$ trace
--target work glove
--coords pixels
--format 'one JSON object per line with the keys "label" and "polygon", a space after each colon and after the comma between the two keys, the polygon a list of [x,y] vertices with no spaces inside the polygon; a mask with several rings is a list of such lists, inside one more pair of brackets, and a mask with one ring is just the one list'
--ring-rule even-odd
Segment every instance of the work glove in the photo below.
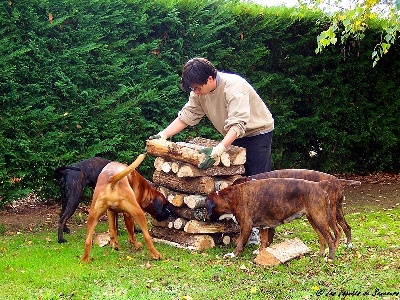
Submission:
{"label": "work glove", "polygon": [[148,140],[157,139],[167,139],[167,137],[163,131],[161,131],[155,135],[151,135],[148,139]]}
{"label": "work glove", "polygon": [[206,169],[212,166],[216,161],[218,157],[220,157],[225,150],[225,146],[221,143],[219,143],[216,147],[204,148],[198,151],[201,153],[205,153],[206,155],[205,159],[199,164],[198,168],[201,169]]}

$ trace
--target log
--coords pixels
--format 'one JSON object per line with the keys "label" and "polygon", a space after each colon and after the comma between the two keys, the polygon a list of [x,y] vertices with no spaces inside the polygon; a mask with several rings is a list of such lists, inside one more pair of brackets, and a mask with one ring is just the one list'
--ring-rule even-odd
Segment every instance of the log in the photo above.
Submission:
{"label": "log", "polygon": [[[170,160],[185,162],[197,166],[204,161],[206,155],[198,151],[204,148],[204,146],[193,143],[176,142],[176,143],[160,139],[146,140],[146,150],[148,154],[157,157],[161,157]],[[215,166],[221,164],[228,167],[232,165],[243,165],[246,160],[246,152],[245,148],[230,145],[214,164]],[[195,142],[202,142],[205,140],[207,144],[211,143],[215,145],[219,142],[216,141],[196,138]]]}
{"label": "log", "polygon": [[171,174],[167,174],[161,171],[155,171],[153,174],[153,182],[156,184],[162,185],[174,190],[185,192],[191,194],[207,194],[213,192],[215,188],[213,178],[206,176],[202,177],[186,178],[180,178],[176,176]]}
{"label": "log", "polygon": [[168,173],[172,171],[172,162],[167,161],[163,158],[161,157],[157,157],[154,162],[154,164],[155,170],[160,171],[164,171],[162,172]]}
{"label": "log", "polygon": [[180,164],[179,162],[173,161],[172,163],[171,161],[171,166],[172,172],[176,174],[178,172]]}
{"label": "log", "polygon": [[176,217],[171,217],[171,216],[166,219],[167,220],[161,221],[157,221],[156,219],[152,218],[151,217],[150,224],[155,227],[173,228],[174,225],[174,221],[176,220]]}
{"label": "log", "polygon": [[197,150],[171,142],[166,140],[160,139],[155,139],[151,140],[146,140],[146,152],[150,155],[157,157],[165,158],[171,160],[176,160],[189,163],[198,166],[202,162],[203,162],[206,156],[204,153],[201,153]]}
{"label": "log", "polygon": [[173,205],[177,207],[181,207],[184,203],[184,196],[181,194],[170,194],[169,196],[168,194],[167,200]]}
{"label": "log", "polygon": [[157,189],[160,193],[161,192],[168,201],[175,206],[180,207],[183,205],[184,205],[184,197],[188,195],[189,194],[184,194],[174,191],[163,186],[158,186]]}
{"label": "log", "polygon": [[238,237],[238,233],[237,235],[233,234],[230,234],[228,235],[224,233],[216,233],[214,234],[209,234],[214,240],[215,245],[226,245],[235,244]]}
{"label": "log", "polygon": [[293,239],[288,239],[283,242],[266,248],[260,251],[256,258],[255,257],[254,262],[260,265],[265,266],[273,266],[278,265],[285,262],[297,257],[301,256],[311,251],[298,237]]}
{"label": "log", "polygon": [[214,177],[213,176],[214,182],[214,187],[216,191],[222,190],[223,189],[233,184],[233,182],[237,179],[243,177],[240,175],[232,175],[232,176]]}
{"label": "log", "polygon": [[184,218],[189,220],[193,220],[206,221],[207,211],[205,207],[196,209],[191,209],[187,207],[172,207],[170,208],[171,212],[171,216]]}
{"label": "log", "polygon": [[[245,163],[246,161],[246,149],[238,146],[231,145],[226,148],[225,153],[227,153],[229,157],[231,166],[232,165],[241,165]],[[216,146],[219,142],[214,140],[211,140],[199,137],[197,137],[187,141],[190,143],[206,147],[212,147]],[[220,159],[223,160],[223,158]]]}
{"label": "log", "polygon": [[93,243],[99,245],[99,247],[103,247],[109,244],[111,240],[110,235],[107,231],[106,233],[96,234],[95,234],[93,239]]}
{"label": "log", "polygon": [[173,228],[180,230],[183,230],[185,226],[188,222],[188,220],[183,218],[178,218],[174,221],[173,226]]}
{"label": "log", "polygon": [[212,222],[214,223],[207,222],[203,222],[196,220],[191,220],[185,225],[184,230],[185,232],[195,234],[202,233],[200,234],[213,233],[221,233],[225,231],[225,225],[222,223]]}
{"label": "log", "polygon": [[183,198],[184,203],[190,208],[193,209],[204,207],[205,203],[206,197],[205,195],[188,195]]}
{"label": "log", "polygon": [[213,166],[207,169],[202,170],[193,165],[185,163],[180,163],[176,172],[173,172],[179,177],[189,177],[212,176],[222,176],[235,175],[244,174],[245,170],[244,165],[240,165],[228,167],[222,166]]}
{"label": "log", "polygon": [[171,195],[171,190],[161,185],[158,185],[156,189],[162,194],[163,194],[163,196],[167,198],[170,193]]}
{"label": "log", "polygon": [[240,232],[240,227],[236,224],[235,223],[230,221],[224,222],[207,222],[196,220],[191,220],[184,226],[184,231],[188,233],[196,234],[221,233],[235,233],[235,234]]}
{"label": "log", "polygon": [[[175,246],[182,248],[199,251],[204,250],[215,247],[214,239],[208,235],[197,235],[189,234],[179,230],[173,229],[168,229],[160,227],[155,227],[151,229],[150,233],[152,237],[154,241],[162,241],[160,242],[166,241],[173,242]],[[156,237],[159,240],[155,240]]]}

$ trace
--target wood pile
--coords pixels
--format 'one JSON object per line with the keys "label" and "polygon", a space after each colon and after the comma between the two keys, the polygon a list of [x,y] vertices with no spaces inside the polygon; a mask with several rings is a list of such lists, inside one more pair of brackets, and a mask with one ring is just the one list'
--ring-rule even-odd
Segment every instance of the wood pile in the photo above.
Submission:
{"label": "wood pile", "polygon": [[198,169],[198,165],[204,160],[206,155],[198,151],[203,148],[216,146],[218,142],[202,138],[195,138],[186,143],[169,141],[160,139],[146,141],[146,150],[148,154],[156,157],[154,164],[155,170],[153,177],[153,182],[173,206],[170,218],[160,223],[152,219],[152,228],[150,232],[154,240],[182,248],[194,250],[204,250],[219,245],[227,245],[234,242],[240,231],[239,226],[230,219],[216,222],[207,222],[206,217],[206,210],[205,205],[206,195],[212,192],[220,190],[232,184],[234,180],[244,174],[244,165],[246,158],[246,153],[244,148],[233,146],[229,146],[217,162],[211,167],[205,170]]}

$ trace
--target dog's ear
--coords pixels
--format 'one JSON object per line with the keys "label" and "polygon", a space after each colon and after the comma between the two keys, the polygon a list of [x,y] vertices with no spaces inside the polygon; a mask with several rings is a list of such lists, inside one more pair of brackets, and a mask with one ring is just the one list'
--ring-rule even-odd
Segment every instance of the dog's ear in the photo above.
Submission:
{"label": "dog's ear", "polygon": [[162,221],[168,218],[170,214],[170,210],[167,207],[168,202],[164,205],[165,200],[164,202],[163,199],[159,196],[157,196],[153,201],[153,206],[156,213],[156,220],[158,221]]}
{"label": "dog's ear", "polygon": [[211,217],[213,213],[213,209],[215,206],[214,202],[212,200],[208,199],[206,199],[205,205],[207,212],[207,216],[210,217]]}
{"label": "dog's ear", "polygon": [[161,215],[162,213],[163,203],[162,205],[162,200],[158,195],[153,201],[153,206],[155,211],[157,215]]}

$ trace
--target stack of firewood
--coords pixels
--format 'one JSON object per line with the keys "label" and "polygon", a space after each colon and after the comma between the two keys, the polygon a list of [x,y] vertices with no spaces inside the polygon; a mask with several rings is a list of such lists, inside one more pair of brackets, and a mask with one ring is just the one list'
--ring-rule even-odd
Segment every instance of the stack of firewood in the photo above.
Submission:
{"label": "stack of firewood", "polygon": [[177,247],[195,250],[202,250],[214,247],[216,245],[227,245],[234,242],[240,231],[238,225],[230,219],[223,220],[216,222],[210,222],[206,220],[206,213],[205,202],[207,194],[224,188],[232,184],[234,180],[244,174],[244,165],[246,158],[246,153],[244,148],[233,146],[229,146],[217,162],[211,167],[203,171],[197,167],[205,158],[205,154],[198,151],[205,147],[212,147],[217,145],[217,141],[200,138],[195,138],[186,143],[182,142],[172,142],[160,139],[148,140],[146,144],[147,153],[156,157],[154,164],[155,170],[153,177],[153,181],[157,188],[173,205],[170,218],[162,222],[152,221],[151,235],[155,240],[173,245]]}

